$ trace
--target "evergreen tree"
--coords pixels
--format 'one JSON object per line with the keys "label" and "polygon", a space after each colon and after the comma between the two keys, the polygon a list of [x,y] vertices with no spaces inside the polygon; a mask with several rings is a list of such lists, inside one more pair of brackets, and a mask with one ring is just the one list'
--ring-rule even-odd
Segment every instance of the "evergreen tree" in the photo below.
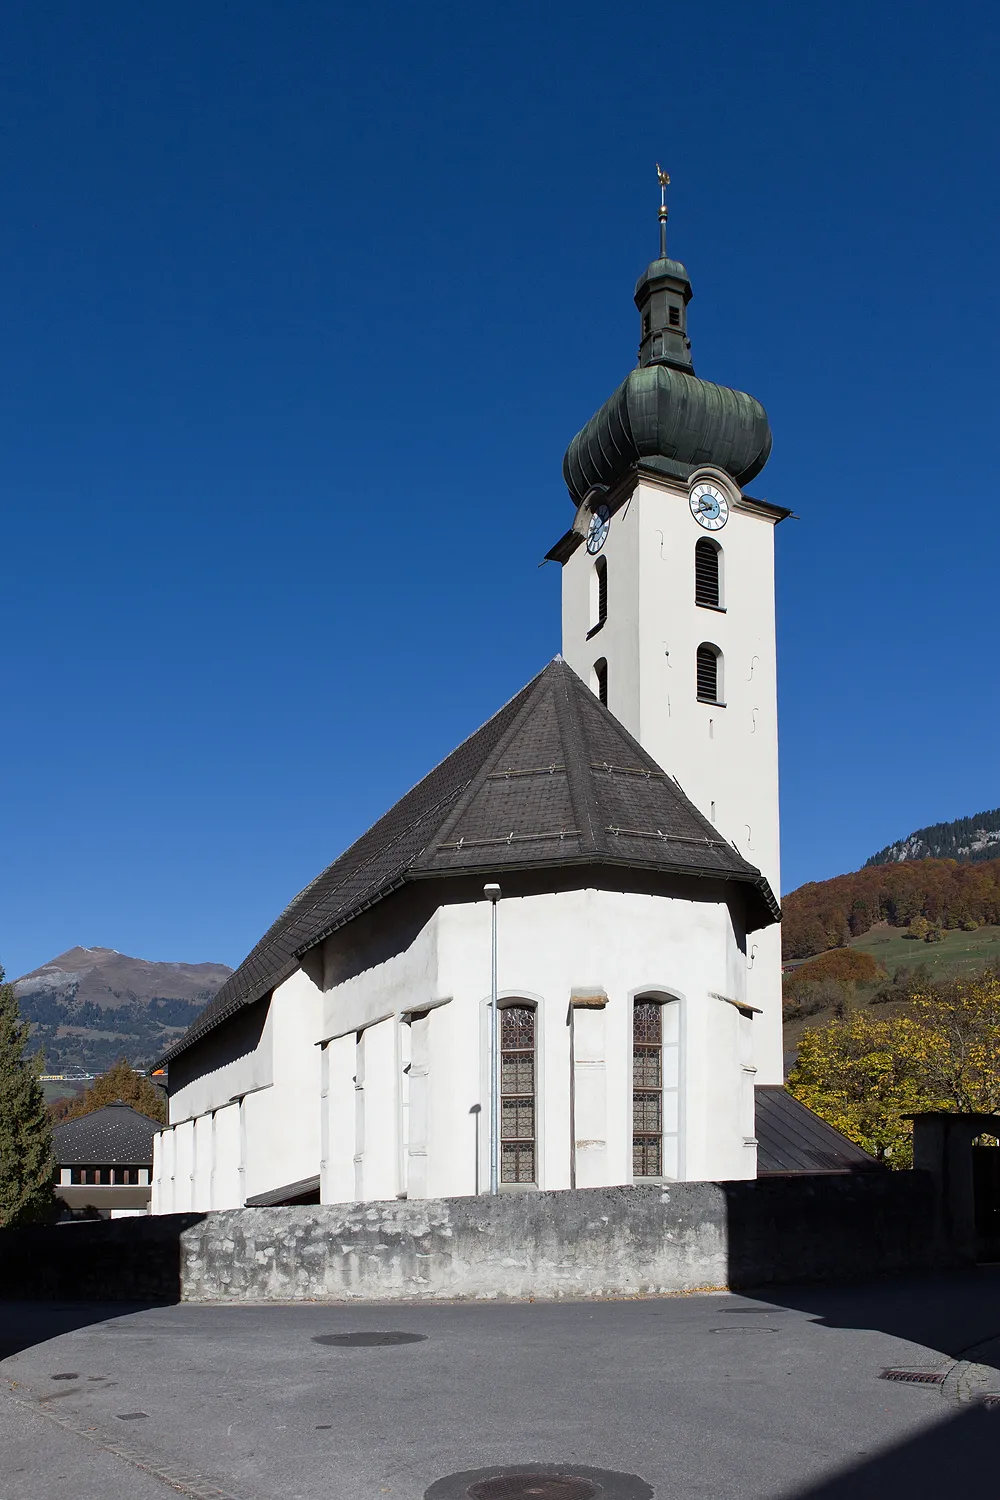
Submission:
{"label": "evergreen tree", "polygon": [[29,1035],[29,1023],[22,1021],[13,987],[3,981],[3,972],[0,968],[0,1226],[6,1227],[48,1220],[54,1213],[53,1181],[55,1166],[52,1151],[52,1127],[39,1078],[43,1063],[41,1052],[26,1060],[23,1055]]}
{"label": "evergreen tree", "polygon": [[161,1123],[166,1123],[166,1105],[164,1095],[145,1075],[134,1071],[123,1056],[104,1073],[95,1079],[93,1083],[69,1109],[67,1118],[75,1118],[120,1101]]}

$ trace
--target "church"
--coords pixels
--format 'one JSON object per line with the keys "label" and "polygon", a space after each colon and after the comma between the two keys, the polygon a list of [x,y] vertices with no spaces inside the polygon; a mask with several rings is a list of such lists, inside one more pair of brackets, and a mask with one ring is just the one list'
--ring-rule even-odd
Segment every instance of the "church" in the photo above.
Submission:
{"label": "church", "polygon": [[685,265],[666,256],[666,208],[661,191],[659,254],[637,280],[638,364],[568,445],[563,468],[573,519],[547,555],[562,571],[562,652],[294,899],[159,1066],[169,1068],[169,1123],[156,1140],[152,1212],[472,1195],[496,1185],[501,1192],[757,1176],[761,1104],[782,1094],[774,529],[790,512],[748,492],[771,452],[768,416],[754,396],[696,377],[687,325],[692,288]]}

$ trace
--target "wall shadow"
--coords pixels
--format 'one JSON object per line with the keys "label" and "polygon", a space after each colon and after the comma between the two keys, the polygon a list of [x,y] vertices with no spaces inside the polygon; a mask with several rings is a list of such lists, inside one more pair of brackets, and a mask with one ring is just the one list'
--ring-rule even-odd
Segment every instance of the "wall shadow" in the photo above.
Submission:
{"label": "wall shadow", "polygon": [[1000,1412],[980,1406],[967,1406],[915,1437],[817,1484],[784,1495],[783,1500],[905,1500],[940,1500],[949,1496],[987,1496],[997,1493],[997,1451],[1000,1438]]}
{"label": "wall shadow", "polygon": [[[935,1354],[945,1358],[969,1360],[1000,1371],[1000,1266],[986,1266],[960,1270],[871,1277],[859,1282],[741,1288],[741,1295],[757,1296],[761,1301],[810,1314],[816,1323],[829,1328],[875,1330],[920,1346],[931,1352],[923,1364],[933,1364]],[[995,1442],[1000,1444],[1000,1410],[994,1426]],[[1000,1390],[1000,1375],[995,1388]]]}
{"label": "wall shadow", "polygon": [[0,1300],[0,1361],[70,1332],[163,1305],[161,1300],[141,1300],[133,1302],[86,1302],[66,1303],[37,1300],[5,1300]]}
{"label": "wall shadow", "polygon": [[60,1302],[73,1309],[85,1302],[161,1305],[181,1300],[182,1233],[203,1221],[205,1214],[192,1213],[83,1222],[0,1230],[0,1291],[7,1300]]}

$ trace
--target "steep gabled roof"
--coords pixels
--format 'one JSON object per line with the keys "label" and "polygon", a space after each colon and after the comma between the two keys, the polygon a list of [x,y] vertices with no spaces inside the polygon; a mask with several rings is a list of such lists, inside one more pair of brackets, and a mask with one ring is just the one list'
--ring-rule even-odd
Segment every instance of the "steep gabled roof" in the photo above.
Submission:
{"label": "steep gabled roof", "polygon": [[58,1166],[151,1165],[153,1156],[153,1137],[162,1127],[159,1123],[120,1101],[59,1124],[53,1130],[54,1157]]}
{"label": "steep gabled roof", "polygon": [[556,659],[495,715],[447,757],[293,900],[186,1033],[160,1060],[165,1064],[242,1006],[255,1002],[292,974],[306,951],[403,883],[429,878],[586,864],[638,867],[648,871],[737,880],[747,886],[748,925],[756,928],[781,919],[778,905],[764,877],[723,838],[560,657]]}

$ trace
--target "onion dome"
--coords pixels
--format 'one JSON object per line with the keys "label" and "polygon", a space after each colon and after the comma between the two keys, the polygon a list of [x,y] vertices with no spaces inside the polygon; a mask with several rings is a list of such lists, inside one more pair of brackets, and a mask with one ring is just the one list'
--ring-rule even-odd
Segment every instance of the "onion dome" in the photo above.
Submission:
{"label": "onion dome", "polygon": [[660,253],[639,279],[633,296],[642,321],[638,365],[571,442],[563,462],[564,477],[574,502],[579,504],[594,486],[613,487],[638,462],[682,480],[701,465],[712,465],[729,474],[740,487],[761,472],[771,451],[771,434],[765,409],[752,395],[696,378],[687,333],[687,308],[693,294],[686,267],[666,255],[666,205],[662,195],[669,178],[658,170],[661,184]]}

